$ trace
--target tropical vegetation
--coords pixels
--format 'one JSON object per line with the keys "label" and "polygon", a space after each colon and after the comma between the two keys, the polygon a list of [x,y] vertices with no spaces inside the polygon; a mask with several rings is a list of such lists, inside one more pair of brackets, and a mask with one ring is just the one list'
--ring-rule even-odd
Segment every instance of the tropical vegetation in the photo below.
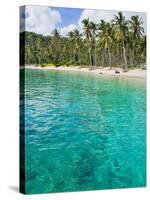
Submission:
{"label": "tropical vegetation", "polygon": [[142,19],[138,15],[132,16],[130,20],[126,19],[122,12],[118,12],[114,17],[111,22],[107,22],[103,20],[100,20],[99,23],[95,23],[87,18],[82,21],[83,28],[80,30],[76,28],[75,30],[69,32],[67,36],[61,36],[59,30],[55,29],[47,36],[42,35],[31,32],[24,32],[20,34],[20,41],[21,55],[20,64],[30,64],[38,66],[38,65],[42,66],[53,65],[57,66],[61,65],[70,66],[88,66],[91,70],[95,68],[102,67],[122,67],[126,71],[132,67],[142,67],[146,62],[146,35],[144,31]]}

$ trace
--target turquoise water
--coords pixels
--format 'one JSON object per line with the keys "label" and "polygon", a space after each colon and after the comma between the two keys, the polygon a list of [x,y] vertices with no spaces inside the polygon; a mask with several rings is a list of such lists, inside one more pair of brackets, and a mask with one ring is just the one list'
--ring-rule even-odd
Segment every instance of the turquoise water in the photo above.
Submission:
{"label": "turquoise water", "polygon": [[25,94],[25,124],[26,144],[25,148],[26,184],[26,193],[41,193],[56,192],[90,190],[119,188],[138,187],[146,186],[146,91],[145,80],[114,77],[103,77],[99,75],[83,74],[42,70],[37,70],[27,69],[25,83],[26,83]]}

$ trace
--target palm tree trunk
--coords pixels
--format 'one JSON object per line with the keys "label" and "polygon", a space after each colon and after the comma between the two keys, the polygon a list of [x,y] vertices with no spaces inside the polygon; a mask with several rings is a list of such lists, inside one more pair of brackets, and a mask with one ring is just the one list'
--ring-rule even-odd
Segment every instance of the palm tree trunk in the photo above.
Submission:
{"label": "palm tree trunk", "polygon": [[79,54],[78,54],[80,66],[81,68],[81,52],[79,48]]}
{"label": "palm tree trunk", "polygon": [[105,49],[102,55],[102,67],[104,67],[105,57]]}
{"label": "palm tree trunk", "polygon": [[122,42],[123,48],[123,52],[125,64],[125,71],[129,70],[128,69],[127,60],[126,55],[126,51],[125,47],[124,40]]}
{"label": "palm tree trunk", "polygon": [[88,51],[89,55],[90,67],[91,70],[92,68],[92,63],[91,52],[90,47]]}
{"label": "palm tree trunk", "polygon": [[74,65],[76,62],[76,50],[74,50]]}
{"label": "palm tree trunk", "polygon": [[135,41],[133,41],[133,51],[132,60],[133,62],[132,63],[134,67],[135,65]]}
{"label": "palm tree trunk", "polygon": [[108,52],[109,62],[109,66],[111,70],[112,68],[111,59],[111,55],[110,48],[108,48]]}
{"label": "palm tree trunk", "polygon": [[95,68],[97,65],[97,60],[96,47],[96,43],[95,45]]}

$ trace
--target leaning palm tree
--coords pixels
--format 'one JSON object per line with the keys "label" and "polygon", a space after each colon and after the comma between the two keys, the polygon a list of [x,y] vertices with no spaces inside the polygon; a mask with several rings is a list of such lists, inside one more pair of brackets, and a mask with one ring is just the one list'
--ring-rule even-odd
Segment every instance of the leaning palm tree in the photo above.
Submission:
{"label": "leaning palm tree", "polygon": [[90,65],[90,69],[92,69],[92,54],[91,56],[92,46],[91,48],[92,42],[91,43],[92,39],[92,35],[91,28],[91,24],[89,20],[89,18],[87,19],[85,19],[82,21],[83,25],[83,29],[84,33],[83,31],[85,38],[86,44],[88,49],[88,53]]}
{"label": "leaning palm tree", "polygon": [[133,53],[133,59],[135,66],[137,62],[136,58],[137,54],[137,46],[141,36],[142,35],[144,34],[144,31],[142,19],[137,15],[136,16],[132,16],[131,19],[132,20],[129,20],[131,32],[132,37],[131,40],[132,38]]}
{"label": "leaning palm tree", "polygon": [[114,16],[113,24],[114,28],[115,36],[118,41],[118,42],[122,42],[123,53],[125,65],[125,67],[124,71],[127,71],[128,69],[127,58],[126,54],[126,50],[125,43],[128,30],[128,22],[125,18],[125,16],[123,16],[122,12],[118,12],[118,13],[119,14]]}

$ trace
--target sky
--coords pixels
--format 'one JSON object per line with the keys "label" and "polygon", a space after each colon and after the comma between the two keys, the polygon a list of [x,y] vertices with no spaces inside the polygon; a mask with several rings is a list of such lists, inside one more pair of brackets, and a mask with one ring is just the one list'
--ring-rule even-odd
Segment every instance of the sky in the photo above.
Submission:
{"label": "sky", "polygon": [[[118,11],[102,10],[96,10],[73,8],[50,7],[44,6],[25,6],[25,10],[21,6],[20,13],[20,32],[24,31],[24,27],[25,27],[25,31],[29,31],[45,35],[50,35],[52,31],[56,28],[58,29],[61,35],[65,36],[69,33],[68,32],[73,30],[77,28],[82,31],[82,20],[86,18],[96,23],[99,23],[102,19],[108,22],[111,21]],[[128,11],[124,12],[123,13],[127,20],[130,19],[131,16],[135,15],[139,15],[141,18],[143,22],[144,29],[146,34],[147,29],[146,24],[147,24],[146,17],[146,13],[138,12],[126,12]]]}

